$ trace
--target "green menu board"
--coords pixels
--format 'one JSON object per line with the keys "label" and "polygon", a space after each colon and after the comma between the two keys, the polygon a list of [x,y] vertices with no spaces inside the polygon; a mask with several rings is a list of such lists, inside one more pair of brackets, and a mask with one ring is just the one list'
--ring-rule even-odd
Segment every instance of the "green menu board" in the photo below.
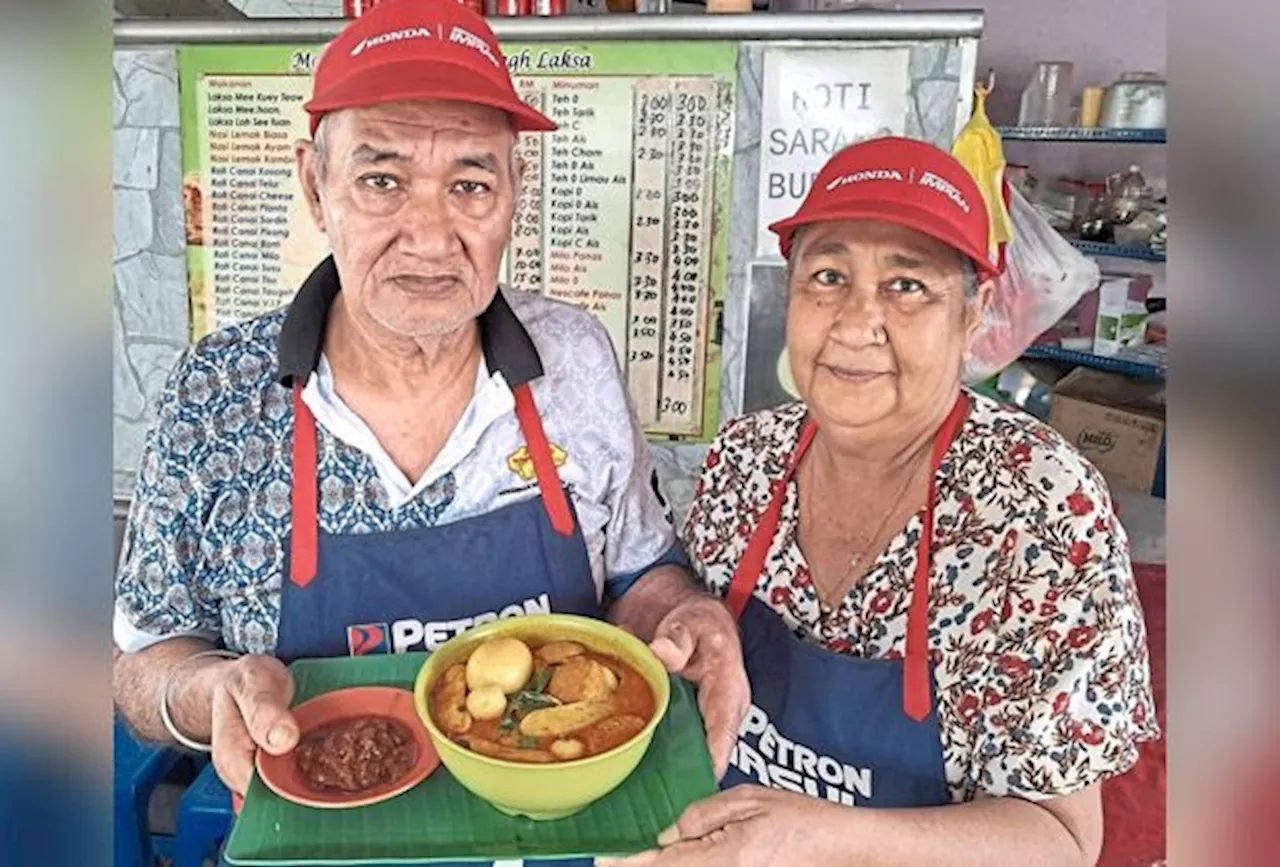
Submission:
{"label": "green menu board", "polygon": [[[653,437],[707,442],[718,426],[720,348],[717,342],[727,263],[737,44],[709,42],[607,42],[591,44],[513,43],[503,47],[519,95],[560,124],[557,133],[521,135],[518,149],[525,163],[524,186],[501,273],[512,290],[535,292],[581,306],[606,325],[644,429]],[[308,97],[317,46],[191,46],[178,49],[184,181],[193,339],[284,305],[329,248],[303,206],[294,169],[294,142],[309,135],[303,104]]]}

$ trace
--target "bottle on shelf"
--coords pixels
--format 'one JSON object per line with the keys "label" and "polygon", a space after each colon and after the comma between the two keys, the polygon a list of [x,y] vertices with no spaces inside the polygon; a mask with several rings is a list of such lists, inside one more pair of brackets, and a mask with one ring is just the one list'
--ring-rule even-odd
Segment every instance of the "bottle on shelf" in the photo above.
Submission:
{"label": "bottle on shelf", "polygon": [[1082,90],[1080,103],[1079,124],[1082,128],[1097,128],[1099,124],[1105,92],[1105,88],[1094,86],[1087,86]]}
{"label": "bottle on shelf", "polygon": [[1022,92],[1018,126],[1065,126],[1070,120],[1073,64],[1065,61],[1046,61],[1038,63],[1031,79]]}

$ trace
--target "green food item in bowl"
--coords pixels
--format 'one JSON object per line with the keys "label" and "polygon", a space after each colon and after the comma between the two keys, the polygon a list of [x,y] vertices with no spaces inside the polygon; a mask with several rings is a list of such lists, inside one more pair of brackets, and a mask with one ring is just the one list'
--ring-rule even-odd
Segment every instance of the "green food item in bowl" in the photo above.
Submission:
{"label": "green food item in bowl", "polygon": [[[670,702],[670,681],[664,666],[640,639],[607,622],[574,615],[554,614],[525,616],[497,621],[464,632],[436,650],[421,667],[414,685],[415,708],[446,768],[462,786],[504,813],[540,820],[558,819],[578,812],[622,784],[642,760]],[[438,679],[455,664],[464,663],[481,643],[498,637],[516,638],[536,647],[552,641],[575,641],[590,651],[623,660],[645,679],[654,697],[654,714],[639,732],[619,746],[584,758],[537,764],[507,760],[475,752],[450,738],[432,716],[431,697]]]}

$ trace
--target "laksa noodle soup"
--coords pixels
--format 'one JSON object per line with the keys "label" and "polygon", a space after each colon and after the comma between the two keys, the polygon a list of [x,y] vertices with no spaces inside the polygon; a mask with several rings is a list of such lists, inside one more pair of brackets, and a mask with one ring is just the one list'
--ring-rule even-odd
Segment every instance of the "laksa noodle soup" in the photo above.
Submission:
{"label": "laksa noodle soup", "polygon": [[594,651],[575,641],[527,642],[511,637],[496,637],[479,644],[467,658],[444,671],[433,688],[430,700],[431,718],[451,740],[473,752],[508,761],[542,764],[570,761],[597,755],[622,745],[644,729],[655,713],[655,699],[650,685],[639,672],[619,658]]}

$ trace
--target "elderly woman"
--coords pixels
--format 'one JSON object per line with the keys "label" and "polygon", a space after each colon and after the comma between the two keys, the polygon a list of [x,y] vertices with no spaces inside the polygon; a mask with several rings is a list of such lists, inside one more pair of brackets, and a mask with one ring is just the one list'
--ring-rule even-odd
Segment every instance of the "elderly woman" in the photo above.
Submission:
{"label": "elderly woman", "polygon": [[830,159],[797,215],[771,226],[789,263],[788,353],[802,402],[756,413],[728,424],[710,450],[683,536],[697,573],[739,617],[753,698],[724,784],[734,787],[691,808],[643,860],[663,865],[1086,865],[1096,863],[1102,840],[1100,783],[1136,762],[1139,742],[1157,736],[1143,623],[1124,534],[1099,473],[1053,431],[1021,412],[971,394],[959,383],[962,364],[978,332],[997,271],[988,254],[988,215],[975,183],[949,154],[921,142],[888,137],[852,146]]}

